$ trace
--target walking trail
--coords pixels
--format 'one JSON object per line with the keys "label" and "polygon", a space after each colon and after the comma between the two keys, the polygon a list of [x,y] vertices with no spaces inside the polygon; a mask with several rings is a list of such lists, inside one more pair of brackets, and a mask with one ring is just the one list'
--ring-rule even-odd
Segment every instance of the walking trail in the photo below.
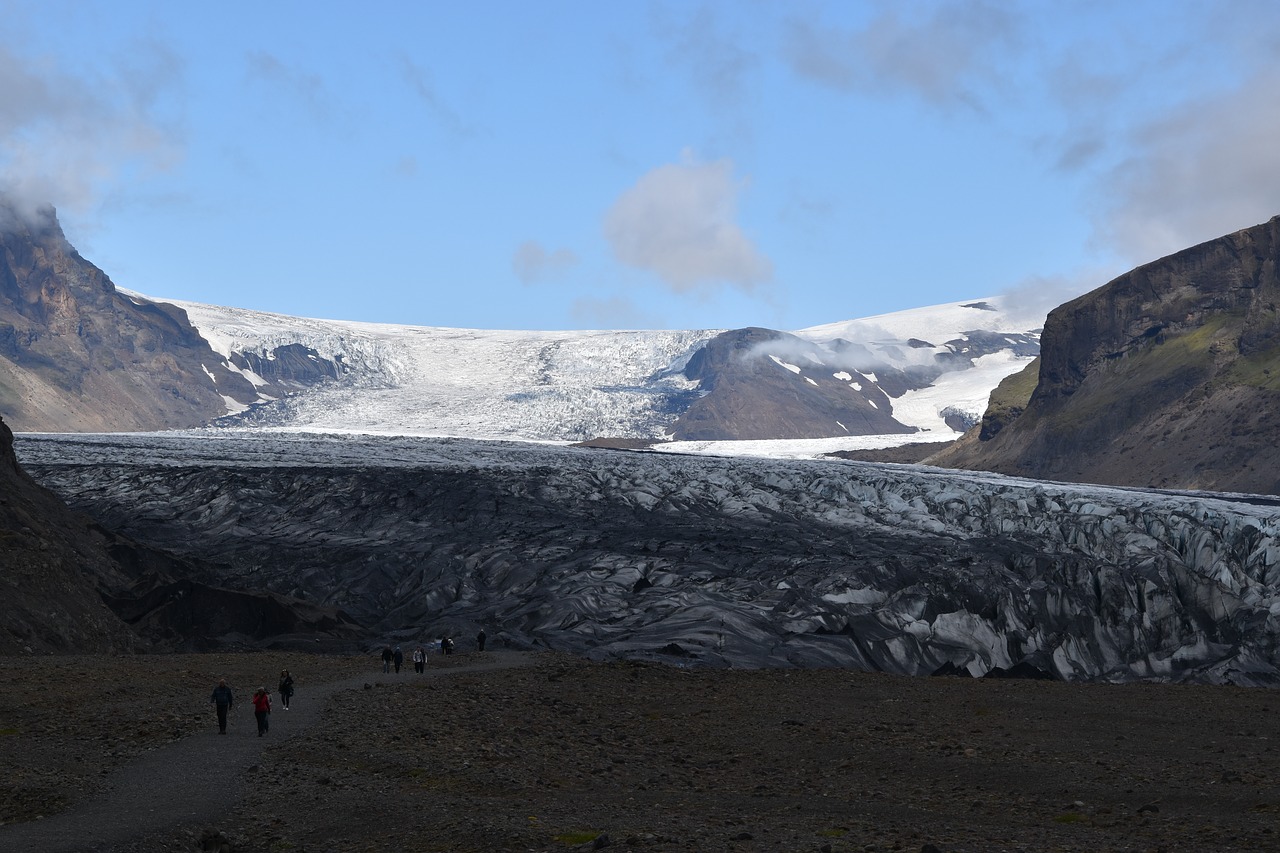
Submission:
{"label": "walking trail", "polygon": [[[281,742],[319,721],[326,700],[339,691],[363,688],[367,684],[405,683],[405,676],[372,672],[342,680],[308,687],[306,693],[295,695],[290,711],[284,711],[276,700],[268,735],[258,738],[249,696],[238,696],[226,736],[220,736],[212,724],[208,730],[152,751],[113,773],[99,798],[83,802],[62,813],[29,823],[0,826],[0,850],[10,853],[106,853],[116,845],[184,824],[210,821],[231,810],[243,795],[249,768],[258,763],[264,748]],[[502,650],[491,663],[426,670],[428,677],[510,668],[528,663],[526,655]]]}

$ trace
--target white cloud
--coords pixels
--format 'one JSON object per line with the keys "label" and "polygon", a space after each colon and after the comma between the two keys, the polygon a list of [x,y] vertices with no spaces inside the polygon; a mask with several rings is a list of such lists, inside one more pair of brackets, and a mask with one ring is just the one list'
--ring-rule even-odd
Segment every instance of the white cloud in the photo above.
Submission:
{"label": "white cloud", "polygon": [[1011,322],[1029,328],[1042,324],[1050,311],[1058,306],[1100,287],[1125,271],[1119,270],[1090,269],[1067,275],[1038,275],[1029,277],[1001,294],[1000,304]]}
{"label": "white cloud", "polygon": [[539,280],[555,277],[577,264],[578,258],[571,250],[560,248],[550,252],[534,241],[526,241],[519,246],[513,256],[512,265],[517,276],[525,285]]}
{"label": "white cloud", "polygon": [[118,67],[112,75],[84,79],[65,73],[51,59],[32,60],[4,45],[0,45],[0,188],[21,213],[30,213],[47,203],[84,212],[122,176],[170,168],[182,153],[177,132],[153,117],[154,106],[161,91],[173,83],[181,69],[172,55],[154,45],[138,45],[130,58],[131,65]]}
{"label": "white cloud", "polygon": [[1099,240],[1133,262],[1145,262],[1267,220],[1280,213],[1280,104],[1275,95],[1280,83],[1280,72],[1269,67],[1226,94],[1182,104],[1171,114],[1138,127],[1129,135],[1130,153],[1115,169],[1103,177],[1102,186],[1106,201],[1096,220]]}
{"label": "white cloud", "polygon": [[749,292],[772,278],[773,266],[735,222],[738,195],[744,184],[733,177],[733,164],[728,160],[700,163],[687,156],[682,163],[661,166],[642,176],[638,182],[620,196],[605,217],[604,232],[616,257],[624,264],[657,274],[673,291],[686,292],[726,283]]}

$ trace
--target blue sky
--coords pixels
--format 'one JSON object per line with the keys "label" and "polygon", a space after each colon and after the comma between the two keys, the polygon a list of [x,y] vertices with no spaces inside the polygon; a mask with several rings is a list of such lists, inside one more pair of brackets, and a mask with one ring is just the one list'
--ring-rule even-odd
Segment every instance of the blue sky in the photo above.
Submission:
{"label": "blue sky", "polygon": [[316,317],[476,328],[795,328],[951,301],[1012,292],[1031,307],[1059,304],[1142,262],[1280,215],[1280,13],[1270,0],[839,2],[605,2],[348,3],[10,2],[0,2],[0,189],[25,204],[54,203],[72,242],[120,286],[152,295]]}

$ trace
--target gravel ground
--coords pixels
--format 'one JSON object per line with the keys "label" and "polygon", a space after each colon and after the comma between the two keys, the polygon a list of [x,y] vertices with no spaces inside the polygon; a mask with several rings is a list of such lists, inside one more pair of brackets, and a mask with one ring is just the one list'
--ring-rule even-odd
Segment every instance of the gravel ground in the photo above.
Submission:
{"label": "gravel ground", "polygon": [[[556,655],[526,655],[527,667],[443,675],[440,667],[492,662],[493,655],[472,653],[433,659],[427,678],[408,671],[379,685],[335,691],[316,725],[269,745],[246,773],[248,791],[237,807],[208,825],[182,826],[114,848],[122,853],[149,851],[542,851],[615,848],[660,851],[1280,851],[1280,753],[1272,749],[1277,694],[1261,689],[1152,685],[1096,685],[903,677],[833,670],[703,671],[636,663],[593,663]],[[206,697],[220,673],[246,690],[288,666],[300,679],[298,701],[305,701],[307,685],[381,670],[371,659],[250,654],[127,658],[0,658],[0,792],[4,822],[33,819],[92,793],[103,773],[150,749],[214,725]],[[248,715],[232,726],[250,737]]]}

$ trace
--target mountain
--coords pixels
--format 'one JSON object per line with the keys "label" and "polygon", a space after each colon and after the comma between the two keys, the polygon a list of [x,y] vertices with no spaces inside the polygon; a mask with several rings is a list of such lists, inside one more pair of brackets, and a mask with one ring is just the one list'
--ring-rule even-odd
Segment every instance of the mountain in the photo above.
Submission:
{"label": "mountain", "polygon": [[228,370],[176,308],[121,294],[102,271],[83,259],[67,241],[51,207],[39,211],[33,219],[21,216],[0,198],[0,412],[19,430],[149,430],[198,425],[227,411],[224,394],[233,399],[251,399],[256,395],[250,382]]}
{"label": "mountain", "polygon": [[1039,362],[997,388],[980,426],[955,445],[930,458],[930,464],[1002,472],[1047,479],[1171,488],[1280,494],[1280,424],[1270,415],[1280,408],[1280,216],[1266,223],[1198,245],[1138,268],[1052,311],[1046,320]]}
{"label": "mountain", "polygon": [[203,431],[144,435],[23,437],[19,454],[32,473],[103,523],[155,548],[202,560],[210,584],[300,598],[349,612],[381,640],[471,636],[483,625],[496,645],[558,649],[603,658],[648,658],[713,666],[839,666],[898,673],[1033,674],[1071,680],[1155,680],[1280,684],[1280,511],[1273,500],[1034,482],[991,474],[824,460],[732,459],[456,439]]}
{"label": "mountain", "polygon": [[104,272],[81,257],[65,238],[52,207],[23,218],[0,197],[0,411],[18,431],[125,431],[182,428],[209,424],[568,441],[606,438],[651,440],[784,439],[927,433],[931,440],[948,440],[978,417],[989,388],[1037,352],[1039,317],[1019,325],[992,300],[941,306],[789,333],[763,329],[666,331],[527,332],[467,330],[307,319],[232,308],[157,300],[117,288]]}

